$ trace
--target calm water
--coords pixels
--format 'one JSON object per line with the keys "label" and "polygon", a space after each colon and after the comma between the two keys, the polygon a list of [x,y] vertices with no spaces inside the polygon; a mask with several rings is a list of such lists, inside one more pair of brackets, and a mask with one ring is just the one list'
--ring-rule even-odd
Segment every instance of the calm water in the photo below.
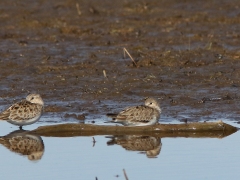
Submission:
{"label": "calm water", "polygon": [[[41,137],[44,143],[45,149],[41,159],[36,161],[30,161],[27,156],[23,156],[12,152],[2,145],[0,145],[1,163],[0,174],[1,172],[1,179],[22,179],[26,180],[51,179],[69,179],[74,180],[76,179],[93,180],[97,177],[99,180],[114,179],[125,179],[123,173],[123,169],[125,169],[130,180],[137,179],[192,179],[239,179],[240,155],[239,151],[240,147],[239,138],[240,140],[240,132],[237,132],[223,139],[211,138],[161,138],[162,145],[160,153],[156,153],[156,158],[148,158],[146,154],[138,151],[128,151],[119,145],[108,146],[106,143],[112,139],[102,136],[95,136],[96,142],[94,146],[92,137],[73,137],[69,138]],[[7,135],[8,133],[17,129],[17,127],[5,122],[1,122],[0,131],[2,136]],[[35,129],[40,124],[35,124],[26,127],[26,129]],[[226,121],[226,122],[238,127],[240,125]]]}

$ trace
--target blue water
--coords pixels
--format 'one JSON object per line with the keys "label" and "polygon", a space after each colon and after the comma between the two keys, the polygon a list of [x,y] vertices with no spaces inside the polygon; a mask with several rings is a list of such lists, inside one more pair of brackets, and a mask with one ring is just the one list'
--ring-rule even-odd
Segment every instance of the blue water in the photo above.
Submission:
{"label": "blue water", "polygon": [[[119,145],[106,146],[109,139],[104,136],[95,136],[96,142],[94,146],[92,137],[70,137],[66,138],[46,137],[42,137],[45,146],[45,150],[41,159],[36,161],[30,161],[27,157],[10,151],[2,145],[0,145],[1,163],[0,173],[2,179],[18,179],[31,180],[54,179],[63,180],[67,179],[76,180],[82,179],[87,180],[94,180],[97,176],[98,180],[115,179],[119,179],[124,180],[123,169],[125,169],[129,180],[156,179],[182,179],[186,180],[199,179],[239,179],[240,155],[239,151],[240,147],[239,138],[240,140],[240,132],[235,133],[222,139],[214,138],[161,138],[162,147],[159,155],[155,158],[147,158],[146,154],[141,153],[137,151],[127,151]],[[18,128],[5,122],[0,122],[0,128],[1,136],[5,135]],[[35,124],[27,127],[27,129],[35,129],[39,124]],[[239,127],[236,123],[226,122]]]}

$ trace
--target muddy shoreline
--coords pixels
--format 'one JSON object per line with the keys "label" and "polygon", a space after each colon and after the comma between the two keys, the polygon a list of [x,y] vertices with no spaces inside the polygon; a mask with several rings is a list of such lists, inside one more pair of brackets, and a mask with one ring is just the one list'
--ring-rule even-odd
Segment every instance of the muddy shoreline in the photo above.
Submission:
{"label": "muddy shoreline", "polygon": [[[239,41],[240,7],[238,1],[219,1],[215,0],[205,3],[190,1],[163,1],[151,0],[145,3],[134,0],[121,2],[103,1],[54,1],[49,2],[41,0],[30,2],[19,2],[2,0],[0,4],[0,52],[1,56],[0,77],[0,108],[4,109],[13,102],[25,97],[29,92],[37,92],[41,94],[46,104],[44,117],[59,117],[57,122],[66,122],[79,121],[96,122],[109,112],[117,112],[126,106],[139,104],[143,103],[143,99],[150,96],[158,98],[161,103],[162,111],[161,121],[170,122],[174,120],[183,121],[203,121],[225,119],[236,122],[240,122],[239,113],[240,60]],[[124,46],[138,63],[136,68],[129,57],[123,57],[123,50]],[[106,78],[103,71],[106,71]]]}

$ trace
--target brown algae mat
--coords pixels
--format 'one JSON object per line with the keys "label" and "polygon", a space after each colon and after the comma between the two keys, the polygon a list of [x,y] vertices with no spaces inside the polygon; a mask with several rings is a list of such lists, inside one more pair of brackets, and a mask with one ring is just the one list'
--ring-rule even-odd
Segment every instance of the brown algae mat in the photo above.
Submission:
{"label": "brown algae mat", "polygon": [[216,137],[221,138],[229,135],[237,131],[237,128],[221,121],[216,122],[191,123],[179,124],[159,124],[151,126],[140,126],[136,127],[118,126],[119,125],[113,126],[100,125],[84,124],[73,124],[75,123],[62,124],[43,126],[41,126],[34,130],[30,131],[30,133],[39,134],[37,135],[46,136],[62,137],[83,136],[106,135],[149,135],[161,137]]}

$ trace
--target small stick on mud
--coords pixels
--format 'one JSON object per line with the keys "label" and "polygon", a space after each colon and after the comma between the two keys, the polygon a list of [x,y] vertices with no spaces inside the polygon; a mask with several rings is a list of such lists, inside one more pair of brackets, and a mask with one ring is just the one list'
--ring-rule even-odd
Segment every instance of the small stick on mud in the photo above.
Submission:
{"label": "small stick on mud", "polygon": [[46,60],[48,61],[51,57],[52,56],[47,56]]}
{"label": "small stick on mud", "polygon": [[123,169],[124,176],[126,180],[129,180],[126,173],[125,169]]}
{"label": "small stick on mud", "polygon": [[130,58],[136,67],[137,67],[137,64],[136,63],[130,54],[125,47],[124,49],[123,47],[124,57],[125,59],[125,53],[127,53]]}
{"label": "small stick on mud", "polygon": [[78,15],[81,16],[81,14],[82,14],[80,10],[79,5],[80,4],[76,3],[76,7]]}
{"label": "small stick on mud", "polygon": [[103,74],[106,79],[107,77],[106,72],[107,71],[103,70]]}
{"label": "small stick on mud", "polygon": [[209,40],[207,43],[206,47],[204,47],[208,50],[211,50],[212,46],[212,41],[211,43],[213,36],[213,34],[209,34],[208,36]]}

